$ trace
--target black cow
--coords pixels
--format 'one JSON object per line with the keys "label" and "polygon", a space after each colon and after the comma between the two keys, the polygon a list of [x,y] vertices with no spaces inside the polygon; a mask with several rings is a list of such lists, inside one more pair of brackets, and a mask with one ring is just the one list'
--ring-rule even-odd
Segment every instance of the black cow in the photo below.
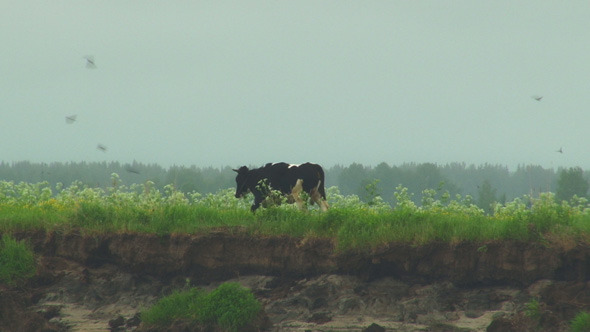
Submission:
{"label": "black cow", "polygon": [[302,190],[309,194],[312,204],[316,202],[322,211],[326,211],[328,208],[324,186],[324,172],[321,166],[313,163],[306,163],[299,165],[292,165],[282,162],[278,163],[268,163],[263,167],[251,170],[244,166],[233,170],[237,173],[236,180],[237,188],[235,198],[242,198],[248,191],[252,192],[255,198],[251,210],[254,212],[267,197],[269,193],[264,189],[265,183],[273,190],[277,190],[289,198],[289,202],[295,202],[299,208],[303,208],[303,201],[299,195]]}

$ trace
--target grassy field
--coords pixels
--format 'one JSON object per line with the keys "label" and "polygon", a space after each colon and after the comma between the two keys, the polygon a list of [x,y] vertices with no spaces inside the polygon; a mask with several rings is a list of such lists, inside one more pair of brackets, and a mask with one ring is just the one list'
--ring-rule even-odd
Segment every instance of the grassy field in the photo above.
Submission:
{"label": "grassy field", "polygon": [[471,197],[451,197],[433,190],[424,191],[422,204],[418,206],[412,202],[410,193],[403,187],[397,187],[395,192],[396,204],[391,206],[375,196],[370,203],[364,203],[356,196],[342,196],[336,187],[328,188],[327,193],[330,210],[323,214],[314,206],[304,213],[287,204],[260,209],[254,214],[249,211],[253,196],[242,199],[235,199],[233,189],[223,190],[215,194],[202,195],[198,193],[184,194],[167,185],[162,193],[150,183],[122,186],[117,175],[113,174],[111,187],[105,189],[86,187],[79,183],[66,187],[51,188],[47,183],[26,183],[0,182],[0,232],[30,229],[81,229],[88,232],[142,232],[162,234],[173,233],[202,233],[214,229],[238,227],[253,234],[276,235],[285,234],[297,237],[318,237],[335,239],[339,249],[374,247],[393,242],[414,244],[418,245],[436,241],[453,242],[468,241],[508,240],[590,243],[590,206],[585,198],[574,197],[570,202],[557,202],[553,193],[543,193],[538,197],[523,196],[505,204],[496,204],[493,215],[488,215],[474,204]]}

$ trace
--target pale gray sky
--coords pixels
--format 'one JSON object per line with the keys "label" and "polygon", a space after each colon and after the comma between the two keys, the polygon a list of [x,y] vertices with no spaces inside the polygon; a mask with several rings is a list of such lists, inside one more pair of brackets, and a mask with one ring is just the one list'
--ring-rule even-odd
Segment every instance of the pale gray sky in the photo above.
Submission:
{"label": "pale gray sky", "polygon": [[[552,1],[535,0],[509,1],[344,1],[226,1],[72,0],[16,1],[0,0],[0,160],[7,162],[26,160],[37,162],[106,161],[157,163],[161,165],[234,166],[280,161],[293,162],[315,161],[328,166],[356,162],[364,164],[418,162],[484,164],[534,164],[546,167],[579,166],[590,170],[590,2],[586,0]],[[87,69],[85,55],[93,57],[97,67]],[[76,114],[76,123],[67,124],[64,117]],[[106,151],[97,150],[98,143],[107,147]]]}

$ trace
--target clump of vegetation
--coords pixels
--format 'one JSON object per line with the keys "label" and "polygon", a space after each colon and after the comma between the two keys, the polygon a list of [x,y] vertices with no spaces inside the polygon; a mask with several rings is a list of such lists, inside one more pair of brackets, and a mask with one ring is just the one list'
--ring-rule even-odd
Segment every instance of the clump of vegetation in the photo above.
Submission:
{"label": "clump of vegetation", "polygon": [[198,309],[202,304],[205,294],[197,288],[191,288],[190,290],[181,292],[180,291],[176,291],[170,295],[160,299],[155,305],[141,313],[141,321],[149,325],[164,325],[169,324],[175,320],[180,319],[193,320],[197,320]]}
{"label": "clump of vegetation", "polygon": [[210,324],[215,324],[229,331],[237,331],[242,327],[253,321],[260,311],[262,307],[250,291],[235,283],[224,283],[210,293],[204,298],[203,305],[199,314],[199,318],[203,323]]}
{"label": "clump of vegetation", "polygon": [[531,318],[534,320],[539,320],[541,317],[541,306],[540,302],[536,299],[531,300],[525,304],[525,314],[526,316]]}
{"label": "clump of vegetation", "polygon": [[579,312],[572,320],[570,324],[570,331],[575,332],[585,332],[590,331],[590,313],[588,312],[582,311],[584,312]]}
{"label": "clump of vegetation", "polygon": [[180,292],[175,292],[169,296],[163,298],[152,307],[141,314],[142,321],[148,325],[163,326],[179,319],[195,322],[209,326],[217,326],[231,332],[237,331],[253,321],[259,313],[262,307],[250,291],[235,283],[224,283],[208,294],[195,288]]}
{"label": "clump of vegetation", "polygon": [[15,240],[14,238],[8,235],[3,235],[0,241],[0,283],[3,283],[12,286],[33,276],[36,272],[36,265],[34,255],[31,249],[24,242]]}

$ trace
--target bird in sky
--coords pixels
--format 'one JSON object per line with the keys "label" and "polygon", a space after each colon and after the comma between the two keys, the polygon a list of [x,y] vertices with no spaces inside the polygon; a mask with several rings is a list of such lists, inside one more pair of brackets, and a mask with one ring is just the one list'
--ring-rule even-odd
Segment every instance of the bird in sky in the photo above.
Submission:
{"label": "bird in sky", "polygon": [[562,153],[563,153],[563,149],[561,147],[555,152]]}
{"label": "bird in sky", "polygon": [[543,97],[544,96],[540,96],[536,95],[532,97],[534,100],[535,98],[535,100],[540,102]]}
{"label": "bird in sky", "polygon": [[97,147],[97,149],[103,152],[106,152],[107,151],[107,147],[101,144],[98,144]]}
{"label": "bird in sky", "polygon": [[94,57],[92,56],[87,56],[83,57],[86,59],[86,68],[90,69],[94,69],[97,68],[96,63],[95,65]]}
{"label": "bird in sky", "polygon": [[129,167],[126,167],[126,171],[130,173],[139,174],[140,174],[139,170],[138,170],[131,166],[127,166]]}
{"label": "bird in sky", "polygon": [[67,124],[72,124],[76,121],[77,117],[77,115],[73,114],[75,115],[66,116],[65,120]]}

